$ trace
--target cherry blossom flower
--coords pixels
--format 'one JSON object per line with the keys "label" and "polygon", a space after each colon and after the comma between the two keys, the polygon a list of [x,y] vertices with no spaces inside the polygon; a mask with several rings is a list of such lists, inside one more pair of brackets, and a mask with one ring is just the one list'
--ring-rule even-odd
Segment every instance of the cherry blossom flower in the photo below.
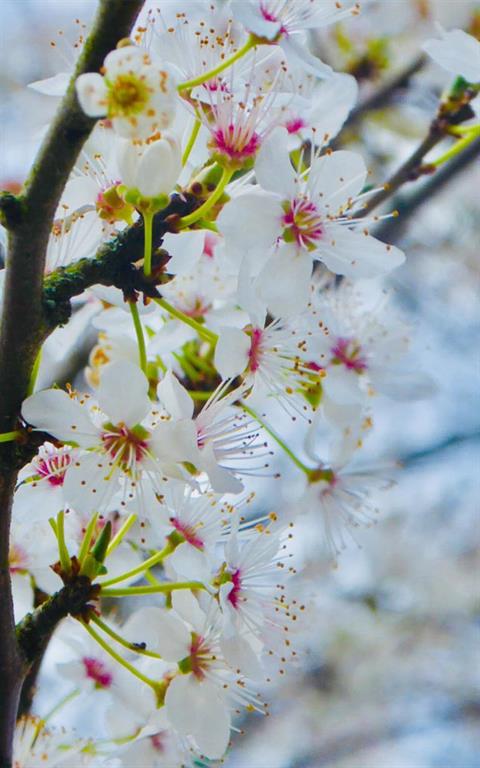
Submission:
{"label": "cherry blossom flower", "polygon": [[[83,450],[68,469],[64,483],[65,498],[72,507],[89,513],[107,510],[117,492],[123,490],[123,498],[137,498],[142,505],[143,484],[152,484],[155,489],[161,488],[167,471],[181,477],[182,473],[171,465],[176,461],[172,450],[167,451],[163,440],[165,424],[154,425],[151,402],[148,396],[148,382],[141,370],[128,361],[119,361],[103,368],[97,393],[99,408],[93,405],[86,396],[79,401],[60,390],[43,390],[24,401],[22,413],[26,421],[50,433],[60,440],[76,444]],[[192,425],[187,436],[183,424],[177,430],[183,433],[184,445],[190,435],[193,450],[194,430]],[[148,426],[141,424],[148,416],[150,420]],[[177,461],[188,460],[188,456],[182,456]]]}
{"label": "cherry blossom flower", "polygon": [[[296,252],[295,271],[299,273],[302,285],[306,285],[313,258],[321,260],[331,271],[354,278],[367,278],[385,274],[400,265],[404,259],[403,253],[393,246],[383,244],[365,231],[363,219],[355,219],[355,208],[368,177],[362,157],[347,150],[313,157],[307,176],[297,173],[291,164],[287,146],[288,132],[279,127],[261,149],[255,165],[255,173],[262,189],[255,188],[244,191],[225,205],[218,218],[218,225],[230,249],[241,256],[242,233],[248,228],[247,253],[250,260],[257,259],[264,265],[264,280],[273,271],[276,276],[273,298],[277,307],[281,302],[281,297],[287,300],[292,287],[293,256],[281,249],[271,255],[274,244],[281,238],[295,246]],[[262,205],[261,222],[258,212]],[[362,231],[357,230],[361,223]]]}
{"label": "cherry blossom flower", "polygon": [[308,29],[325,27],[351,15],[359,12],[359,3],[344,4],[331,0],[323,0],[319,3],[313,3],[309,0],[232,0],[232,8],[236,18],[243,23],[246,29],[262,42],[278,43],[283,49],[286,55],[301,64],[307,70],[319,77],[327,77],[333,72],[330,68],[309,52],[304,43],[303,32]]}
{"label": "cherry blossom flower", "polygon": [[113,128],[121,136],[126,138],[145,139],[159,130],[168,128],[174,117],[176,102],[175,78],[168,66],[154,59],[145,51],[134,45],[119,48],[109,53],[104,62],[104,75],[92,73],[80,75],[76,82],[77,94],[83,110],[91,117],[106,117],[112,121]]}

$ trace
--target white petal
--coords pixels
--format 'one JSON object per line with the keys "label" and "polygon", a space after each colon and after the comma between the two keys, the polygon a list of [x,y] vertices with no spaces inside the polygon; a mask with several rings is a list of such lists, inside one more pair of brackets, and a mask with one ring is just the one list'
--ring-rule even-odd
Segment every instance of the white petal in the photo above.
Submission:
{"label": "white petal", "polygon": [[323,62],[317,57],[312,54],[305,43],[302,43],[291,36],[284,36],[280,42],[281,47],[285,52],[290,61],[301,66],[305,71],[314,75],[319,78],[328,78],[332,76],[333,72],[332,68]]}
{"label": "white petal", "polygon": [[170,462],[179,462],[188,461],[195,465],[199,459],[199,454],[197,444],[197,434],[195,423],[191,420],[184,419],[177,421],[170,421],[160,422],[153,431],[150,443],[154,453],[158,456],[161,461]]}
{"label": "white petal", "polygon": [[61,97],[65,94],[72,74],[62,72],[48,78],[32,82],[28,84],[28,87],[40,93],[45,95]]}
{"label": "white petal", "polygon": [[184,542],[178,546],[169,558],[169,564],[175,572],[177,579],[183,581],[193,581],[207,582],[211,574],[211,570],[208,558],[205,553],[188,543]]}
{"label": "white petal", "polygon": [[220,331],[215,351],[214,364],[223,379],[233,378],[238,375],[244,372],[248,365],[251,340],[244,332],[237,328],[231,328],[223,327]]}
{"label": "white petal", "polygon": [[33,610],[34,596],[30,574],[13,573],[11,581],[14,607],[15,622],[19,622],[25,615],[27,613]]}
{"label": "white petal", "polygon": [[285,245],[280,247],[274,255],[269,260],[258,277],[259,293],[261,297],[265,302],[271,314],[275,317],[285,317],[299,313],[306,307],[310,296],[310,284],[312,272],[312,258],[309,253],[289,245]]}
{"label": "white petal", "polygon": [[443,39],[426,41],[422,49],[427,52],[435,62],[452,74],[460,75],[470,82],[475,83],[480,81],[480,42],[459,28],[443,33]]}
{"label": "white petal", "polygon": [[190,735],[194,737],[202,754],[211,759],[220,759],[226,751],[230,736],[230,716],[225,703],[215,685],[206,679],[199,683],[190,675],[175,677],[168,687],[165,700],[165,704],[168,718],[174,728],[184,735]]}
{"label": "white petal", "polygon": [[328,214],[333,215],[352,198],[358,195],[364,187],[367,177],[367,170],[362,157],[356,153],[343,150],[324,155],[314,161],[309,175],[308,184],[311,196],[317,198],[317,202]]}
{"label": "white petal", "polygon": [[189,419],[193,416],[194,408],[194,402],[187,391],[178,380],[176,376],[168,369],[164,377],[158,385],[157,390],[157,395],[167,411],[174,420],[185,419]]}
{"label": "white petal", "polygon": [[327,135],[329,140],[333,139],[341,129],[350,112],[356,104],[358,93],[358,85],[354,76],[336,72],[332,77],[324,81],[315,91],[315,104],[309,117],[309,122],[316,130],[316,134],[321,141]]}
{"label": "white petal", "polygon": [[99,386],[97,392],[98,401],[101,408],[108,416],[115,425],[122,422],[129,426],[133,426],[141,422],[150,411],[151,405],[148,395],[148,380],[140,368],[127,360],[122,360],[106,365],[102,372]]}
{"label": "white petal", "polygon": [[142,195],[146,197],[153,197],[163,194],[167,195],[171,193],[176,183],[181,170],[181,156],[177,145],[172,141],[162,139],[152,143],[143,153],[138,165],[137,176],[137,186]]}
{"label": "white petal", "polygon": [[168,233],[164,236],[162,246],[167,250],[171,257],[168,263],[168,272],[177,275],[187,274],[191,272],[202,255],[204,249],[205,237],[205,231],[199,230],[194,230],[172,234]]}
{"label": "white petal", "polygon": [[228,637],[223,636],[221,640],[221,646],[224,657],[234,670],[239,670],[245,675],[253,679],[259,679],[262,675],[263,670],[256,653],[246,639],[237,634]]}
{"label": "white petal", "polygon": [[240,193],[224,206],[216,222],[219,230],[225,237],[227,241],[227,247],[232,250],[239,260],[250,252],[257,254],[259,258],[274,244],[281,233],[281,223],[283,212],[281,205],[281,198],[275,194],[258,189]]}
{"label": "white petal", "polygon": [[146,643],[148,649],[160,654],[165,661],[172,662],[180,661],[190,654],[191,633],[182,620],[169,611],[154,606],[141,608],[132,615],[122,629],[122,635],[131,642]]}
{"label": "white petal", "polygon": [[295,172],[290,159],[289,146],[289,134],[285,128],[277,127],[262,144],[256,158],[255,167],[255,174],[258,182],[264,189],[282,196],[286,200],[295,195]]}
{"label": "white petal", "polygon": [[208,443],[202,450],[200,460],[197,466],[203,470],[207,474],[213,490],[218,493],[238,493],[242,491],[244,487],[243,483],[239,479],[234,476],[233,471],[220,466],[216,458],[214,448],[212,443]]}
{"label": "white petal", "polygon": [[335,402],[344,404],[359,403],[363,398],[363,394],[359,386],[360,376],[355,371],[346,369],[344,365],[333,365],[328,368],[327,376],[322,381],[322,386],[325,390],[326,394]]}
{"label": "white petal", "polygon": [[201,609],[197,599],[190,590],[173,591],[172,598],[172,605],[177,614],[185,621],[193,627],[194,631],[200,634],[205,633],[206,617],[205,612]]}
{"label": "white petal", "polygon": [[405,260],[405,256],[403,252],[394,246],[385,244],[371,236],[339,225],[329,225],[318,250],[314,255],[322,260],[331,271],[352,278],[371,278],[386,274],[401,265]]}
{"label": "white petal", "polygon": [[90,516],[94,511],[105,512],[109,508],[113,498],[118,489],[118,471],[111,476],[111,468],[108,460],[103,456],[95,452],[91,452],[78,457],[66,472],[63,488],[65,499],[70,507]]}
{"label": "white petal", "polygon": [[97,73],[87,73],[79,76],[75,82],[78,100],[83,111],[90,117],[101,117],[106,115],[107,111],[107,89],[103,77]]}
{"label": "white petal", "polygon": [[64,391],[51,389],[38,392],[25,400],[22,406],[22,416],[26,422],[53,435],[58,439],[68,442],[75,442],[84,447],[90,447],[98,443],[98,431],[93,424],[86,409],[73,400]]}

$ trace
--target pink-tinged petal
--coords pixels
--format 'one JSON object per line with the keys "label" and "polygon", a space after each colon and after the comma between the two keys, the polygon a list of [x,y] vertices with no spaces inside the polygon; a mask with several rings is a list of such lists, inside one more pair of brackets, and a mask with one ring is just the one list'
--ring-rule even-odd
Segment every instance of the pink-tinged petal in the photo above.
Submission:
{"label": "pink-tinged petal", "polygon": [[262,144],[256,158],[255,167],[256,179],[263,189],[280,195],[286,200],[295,195],[295,172],[290,159],[289,146],[289,133],[284,127],[276,127]]}
{"label": "pink-tinged petal", "polygon": [[193,416],[194,408],[194,402],[187,391],[178,380],[176,376],[169,370],[161,381],[157,387],[157,396],[173,420],[189,419]]}
{"label": "pink-tinged petal", "polygon": [[248,365],[251,340],[244,332],[237,328],[222,327],[220,331],[215,351],[214,364],[223,379],[233,378],[244,372]]}
{"label": "pink-tinged petal", "polygon": [[310,284],[312,272],[312,258],[309,253],[289,245],[285,245],[280,247],[274,255],[270,258],[257,279],[259,286],[258,290],[261,297],[265,302],[271,314],[275,317],[287,317],[298,313],[306,308],[310,295]]}
{"label": "pink-tinged petal", "polygon": [[403,252],[394,246],[388,245],[371,236],[359,231],[354,231],[344,226],[329,224],[319,249],[313,254],[322,260],[332,272],[356,279],[377,277],[388,273],[402,264],[406,260]]}
{"label": "pink-tinged petal", "polygon": [[88,116],[93,118],[105,116],[107,112],[108,94],[104,79],[100,74],[94,73],[87,73],[79,76],[75,82],[78,100],[82,109]]}
{"label": "pink-tinged petal", "polygon": [[38,429],[48,432],[58,439],[67,442],[74,442],[83,447],[90,447],[98,443],[98,431],[90,419],[87,409],[71,398],[64,391],[51,389],[38,392],[26,399],[22,406],[22,416],[25,421]]}
{"label": "pink-tinged petal", "polygon": [[279,21],[266,18],[265,14],[261,14],[261,6],[259,2],[252,2],[248,0],[232,0],[231,6],[234,17],[237,20],[244,26],[247,31],[267,40],[273,41],[277,36],[281,29],[281,25]]}
{"label": "pink-tinged petal", "polygon": [[238,195],[225,205],[217,219],[217,227],[226,239],[228,248],[239,261],[250,253],[255,254],[261,259],[264,253],[274,244],[281,233],[283,210],[281,206],[281,198],[276,194],[260,190],[249,190]]}
{"label": "pink-tinged petal", "polygon": [[368,173],[362,157],[356,153],[343,150],[324,155],[314,161],[310,172],[308,182],[311,197],[315,199],[320,208],[330,215],[336,215],[342,207],[347,205],[350,200],[358,195],[364,187]]}
{"label": "pink-tinged petal", "polygon": [[105,366],[102,372],[97,395],[100,407],[114,424],[122,422],[128,426],[133,426],[141,422],[150,411],[151,405],[148,395],[148,380],[140,368],[127,360],[121,360]]}
{"label": "pink-tinged petal", "polygon": [[168,718],[173,727],[182,734],[193,736],[201,753],[210,759],[220,759],[224,754],[227,748],[230,736],[231,719],[225,701],[215,685],[206,679],[198,683],[190,674],[174,677],[167,690],[165,704]]}

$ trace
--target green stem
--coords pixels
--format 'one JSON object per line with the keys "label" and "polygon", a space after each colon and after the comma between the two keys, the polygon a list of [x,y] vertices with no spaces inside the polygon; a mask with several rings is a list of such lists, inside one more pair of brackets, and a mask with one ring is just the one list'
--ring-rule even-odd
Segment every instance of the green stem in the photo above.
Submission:
{"label": "green stem", "polygon": [[121,582],[145,571],[161,562],[174,551],[175,545],[170,542],[168,542],[166,546],[160,551],[155,554],[136,567],[114,578],[101,582],[102,588]]}
{"label": "green stem", "polygon": [[201,127],[201,121],[197,118],[196,118],[186,146],[182,156],[182,166],[185,166],[198,136],[199,131]]}
{"label": "green stem", "polygon": [[312,471],[298,458],[274,430],[251,408],[242,401],[241,404],[242,409],[255,419],[286,454],[297,467],[309,477]]}
{"label": "green stem", "polygon": [[144,225],[144,275],[147,277],[151,275],[152,247],[153,217],[153,213],[149,212],[144,212],[142,213]]}
{"label": "green stem", "polygon": [[118,589],[101,589],[101,595],[105,597],[118,597],[153,594],[160,593],[168,593],[172,591],[184,589],[205,589],[205,586],[200,582],[191,581],[189,582],[163,583],[158,585],[122,588]]}
{"label": "green stem", "polygon": [[18,430],[14,430],[16,431],[4,432],[6,433],[0,433],[0,443],[4,443],[14,441],[21,436],[22,433]]}
{"label": "green stem", "polygon": [[90,520],[85,531],[78,555],[78,559],[81,567],[89,551],[95,528],[98,518],[98,513],[95,513]]}
{"label": "green stem", "polygon": [[197,321],[185,314],[180,310],[177,309],[163,298],[157,299],[157,298],[153,300],[173,317],[188,325],[194,329],[199,335],[215,345],[217,343],[218,337],[215,333]]}
{"label": "green stem", "polygon": [[60,564],[64,573],[68,574],[71,569],[71,562],[65,540],[64,525],[64,512],[62,511],[57,514],[56,529],[56,534],[58,545]]}
{"label": "green stem", "polygon": [[255,46],[256,42],[254,36],[249,36],[247,41],[238,51],[211,70],[197,77],[179,84],[176,89],[180,92],[191,89],[208,81],[232,65],[246,54],[250,50]]}
{"label": "green stem", "polygon": [[107,553],[106,557],[110,556],[113,551],[117,548],[136,521],[137,519],[137,514],[131,513],[126,520],[117,533],[111,541],[107,549]]}
{"label": "green stem", "polygon": [[214,206],[221,197],[226,187],[234,174],[234,170],[226,166],[222,171],[222,175],[217,186],[213,192],[202,205],[190,214],[185,216],[180,219],[179,224],[180,227],[185,228],[190,226],[204,217]]}
{"label": "green stem", "polygon": [[35,386],[37,380],[41,362],[42,358],[42,347],[40,347],[35,359],[33,367],[31,373],[28,386],[27,393],[28,396],[34,392]]}
{"label": "green stem", "polygon": [[474,126],[471,131],[465,132],[464,138],[458,141],[446,152],[430,164],[436,168],[437,168],[460,153],[476,140],[479,135],[480,137],[480,127]]}
{"label": "green stem", "polygon": [[145,340],[142,326],[139,315],[137,303],[134,301],[129,301],[130,312],[131,312],[137,340],[139,355],[139,361],[140,367],[144,374],[147,375],[147,358]]}
{"label": "green stem", "polygon": [[93,622],[115,641],[124,647],[133,652],[153,658],[159,659],[163,658],[160,655],[139,647],[133,643],[130,642],[117,633],[112,629],[92,612],[89,617],[91,622]]}
{"label": "green stem", "polygon": [[86,622],[79,620],[81,624],[96,642],[113,658],[133,675],[150,687],[151,687],[157,695],[159,685],[153,680],[144,675],[109,646],[109,644],[91,627]]}
{"label": "green stem", "polygon": [[41,718],[41,722],[45,724],[59,711],[67,704],[75,698],[80,694],[80,689],[76,688],[60,700],[45,716]]}

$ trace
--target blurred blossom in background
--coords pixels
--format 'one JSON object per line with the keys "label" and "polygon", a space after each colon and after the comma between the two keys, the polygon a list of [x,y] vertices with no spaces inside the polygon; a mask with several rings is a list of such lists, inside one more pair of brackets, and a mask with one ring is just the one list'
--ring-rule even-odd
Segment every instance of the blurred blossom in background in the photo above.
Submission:
{"label": "blurred blossom in background", "polygon": [[[379,396],[375,400],[375,426],[362,454],[369,466],[383,466],[395,480],[395,486],[381,496],[378,524],[360,532],[333,570],[318,540],[309,536],[301,521],[296,524],[294,541],[299,560],[298,576],[291,587],[300,606],[296,639],[297,664],[264,695],[272,702],[271,718],[251,717],[246,735],[238,735],[228,761],[233,768],[469,768],[480,766],[479,505],[480,494],[479,305],[480,165],[477,159],[406,221],[396,220],[389,236],[407,252],[407,263],[393,273],[389,281],[413,331],[412,367],[428,372],[435,384],[429,398],[419,401],[388,401]],[[405,68],[418,63],[407,88],[396,89],[394,98],[341,134],[341,145],[360,149],[376,181],[384,179],[416,148],[430,122],[446,76],[437,66],[420,58],[422,42],[436,34],[435,20],[445,27],[480,27],[478,3],[459,0],[363,0],[361,18],[316,35],[314,42],[323,59],[340,71],[351,71],[360,80],[360,104]],[[16,190],[24,179],[40,139],[58,100],[27,88],[27,84],[72,68],[71,45],[91,18],[97,3],[87,0],[1,0],[1,186]],[[281,462],[282,483],[269,479],[256,482],[257,511],[275,509],[287,520],[296,478],[290,467]],[[69,329],[68,343],[58,350],[58,379],[75,359],[80,371],[95,337],[84,319]],[[56,678],[51,659],[60,652],[53,643],[42,673],[45,692]],[[271,408],[270,423],[283,424],[281,409]],[[94,726],[84,711],[86,735],[95,735]],[[401,192],[407,196],[416,193],[428,179]]]}

